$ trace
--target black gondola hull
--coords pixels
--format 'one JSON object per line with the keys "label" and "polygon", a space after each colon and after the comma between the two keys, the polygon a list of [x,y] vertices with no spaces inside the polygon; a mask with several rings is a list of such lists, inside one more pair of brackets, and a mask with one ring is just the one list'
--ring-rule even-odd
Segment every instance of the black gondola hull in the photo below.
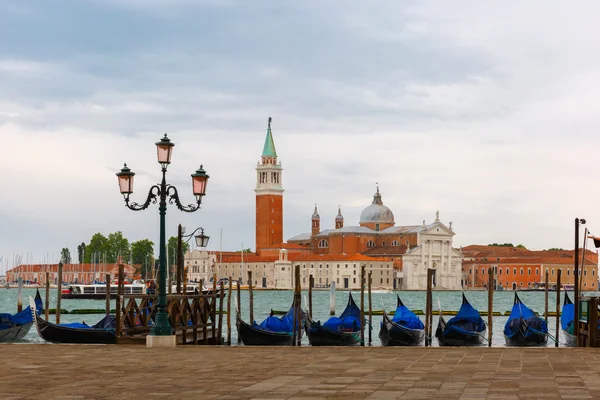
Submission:
{"label": "black gondola hull", "polygon": [[576,336],[567,332],[566,330],[563,330],[563,334],[565,338],[566,345],[569,347],[576,347],[577,345],[577,343]]}
{"label": "black gondola hull", "polygon": [[313,322],[309,322],[306,331],[311,346],[352,346],[360,344],[360,331],[344,332],[342,333],[329,330]]}
{"label": "black gondola hull", "polygon": [[419,346],[424,340],[425,335],[424,330],[420,330],[410,329],[396,323],[389,319],[388,315],[384,312],[382,325],[379,334],[379,336],[382,346]]}
{"label": "black gondola hull", "polygon": [[[239,314],[236,317],[236,323],[239,337],[243,344],[247,346],[291,346],[293,343],[293,338],[292,334],[271,332],[251,326],[242,320]],[[302,330],[300,330],[300,335],[302,335]]]}
{"label": "black gondola hull", "polygon": [[507,346],[519,346],[523,347],[532,346],[546,346],[548,338],[546,334],[531,333],[527,338],[520,331],[513,336],[509,338],[505,333],[505,342]]}
{"label": "black gondola hull", "polygon": [[30,330],[34,322],[29,323],[25,324],[6,329],[0,330],[0,342],[6,342],[22,340],[27,334]]}
{"label": "black gondola hull", "polygon": [[36,324],[39,335],[46,341],[54,343],[77,344],[116,344],[116,337],[115,333],[107,330],[99,329],[81,329],[65,327],[47,322],[38,316],[36,314]]}
{"label": "black gondola hull", "polygon": [[439,346],[478,346],[484,344],[486,330],[479,332],[471,332],[467,333],[452,329],[447,332],[443,332],[446,330],[446,324],[442,317],[440,316],[435,336],[438,340]]}

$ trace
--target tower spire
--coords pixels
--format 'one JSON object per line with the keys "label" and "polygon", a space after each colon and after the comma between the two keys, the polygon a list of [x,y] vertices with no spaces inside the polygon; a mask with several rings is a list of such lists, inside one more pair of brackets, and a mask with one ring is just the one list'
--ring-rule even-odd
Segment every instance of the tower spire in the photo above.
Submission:
{"label": "tower spire", "polygon": [[271,125],[272,118],[270,116],[268,119],[268,126],[267,133],[263,150],[262,156],[265,157],[277,157],[276,149],[275,148],[274,141],[272,136]]}

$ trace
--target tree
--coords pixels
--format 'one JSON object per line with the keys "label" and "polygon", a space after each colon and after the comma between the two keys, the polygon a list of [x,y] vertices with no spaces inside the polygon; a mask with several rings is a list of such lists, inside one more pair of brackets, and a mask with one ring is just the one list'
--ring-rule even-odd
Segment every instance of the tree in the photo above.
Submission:
{"label": "tree", "polygon": [[144,239],[132,243],[131,246],[132,260],[132,264],[137,264],[141,265],[139,272],[143,279],[147,279],[151,277],[152,273],[151,269],[154,251],[154,243],[148,239]]}
{"label": "tree", "polygon": [[[243,249],[244,254],[245,253],[252,253],[252,250],[249,248],[245,248],[247,249]],[[240,250],[235,251],[237,252],[241,252],[243,251]]]}
{"label": "tree", "polygon": [[511,243],[505,243],[501,244],[497,243],[492,243],[494,244],[488,244],[488,246],[506,247],[513,247],[515,246]]}
{"label": "tree", "polygon": [[100,233],[95,233],[92,237],[89,244],[85,247],[85,263],[90,263],[94,262],[97,263],[103,261],[103,256],[107,250],[107,243],[108,239]]}
{"label": "tree", "polygon": [[[171,266],[176,265],[177,261],[177,249],[178,241],[176,236],[173,236],[168,239],[167,245],[168,251],[167,249],[168,257],[167,262],[167,266]],[[182,242],[182,253],[184,257],[189,249],[189,243],[185,243],[185,238]]]}
{"label": "tree", "polygon": [[86,250],[86,245],[83,241],[77,248],[78,252],[78,256],[79,264],[81,264],[85,262],[84,258]]}
{"label": "tree", "polygon": [[527,248],[523,245],[521,243],[520,245],[519,243],[516,247],[516,248],[525,249]]}
{"label": "tree", "polygon": [[565,251],[565,249],[561,248],[549,248],[548,251]]}
{"label": "tree", "polygon": [[128,264],[130,256],[130,247],[128,239],[123,237],[121,230],[117,232],[109,234],[106,243],[106,263],[116,263],[120,255],[123,262]]}
{"label": "tree", "polygon": [[67,248],[62,248],[61,252],[61,256],[60,261],[61,262],[64,264],[71,264],[71,259],[70,250]]}

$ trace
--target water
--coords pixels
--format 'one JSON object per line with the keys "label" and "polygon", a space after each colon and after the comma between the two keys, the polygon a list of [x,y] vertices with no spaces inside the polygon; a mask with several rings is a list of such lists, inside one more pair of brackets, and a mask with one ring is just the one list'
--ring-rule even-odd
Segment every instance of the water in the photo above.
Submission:
{"label": "water", "polygon": [[[425,291],[374,291],[372,294],[373,310],[380,310],[384,308],[389,311],[394,310],[396,306],[396,294],[400,295],[403,302],[408,308],[416,310],[425,310]],[[256,290],[254,294],[254,316],[258,323],[268,316],[271,309],[286,311],[290,306],[292,299],[292,291],[278,291]],[[433,291],[433,305],[434,313],[438,308],[438,298],[443,310],[458,310],[461,303],[461,291]],[[313,319],[324,322],[329,316],[329,291],[313,291]],[[69,310],[78,309],[105,309],[105,300],[84,300],[62,299],[61,308]],[[0,289],[0,313],[16,313],[17,289]],[[526,305],[542,315],[544,311],[544,292],[520,292],[519,296]],[[511,310],[514,299],[514,291],[496,291],[494,295],[494,311],[505,312]],[[505,346],[503,331],[507,316],[493,317],[493,347]],[[481,311],[487,310],[487,291],[465,291],[466,295],[470,303],[477,309]],[[94,324],[103,317],[104,313],[83,315],[61,314],[61,322],[79,322],[84,321],[89,324]],[[340,314],[345,307],[348,299],[348,292],[336,291],[336,315]],[[378,335],[382,316],[373,316],[372,346],[380,346]],[[246,322],[249,318],[248,299],[248,291],[241,291],[242,316]],[[237,332],[235,326],[235,291],[232,297],[232,344],[237,343]],[[28,343],[44,343],[33,327],[23,342]],[[23,289],[24,308],[28,306],[28,296],[35,296],[35,289]],[[556,311],[556,297],[554,292],[549,292],[549,311]],[[50,289],[50,308],[56,308],[57,289]],[[554,336],[555,330],[555,317],[548,317],[549,332]],[[356,303],[360,306],[360,292],[354,290],[352,294]],[[227,335],[226,315],[223,315],[223,337]],[[435,333],[438,317],[433,315],[433,332]],[[365,309],[368,309],[367,295],[365,291]],[[586,295],[600,295],[598,292],[586,292]],[[308,346],[308,340],[304,336],[302,344]],[[308,293],[303,290],[303,305]],[[116,308],[114,299],[111,303],[111,308]],[[50,321],[54,322],[55,315],[50,315]],[[365,329],[365,341],[368,337],[368,330]],[[559,336],[559,343],[563,347],[562,337]],[[228,299],[224,298],[224,309]],[[554,344],[549,339],[549,347]],[[561,297],[561,309],[564,294]],[[435,338],[432,343],[437,346]],[[41,294],[44,300],[44,289]],[[483,317],[487,324],[487,316]],[[425,316],[420,316],[423,322]],[[570,298],[574,297],[571,291]]]}

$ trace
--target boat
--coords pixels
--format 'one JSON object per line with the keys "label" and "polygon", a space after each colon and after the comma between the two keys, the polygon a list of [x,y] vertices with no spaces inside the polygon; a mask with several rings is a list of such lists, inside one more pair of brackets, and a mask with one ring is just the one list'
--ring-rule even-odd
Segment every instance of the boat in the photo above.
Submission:
{"label": "boat", "polygon": [[382,346],[419,346],[423,341],[425,336],[424,325],[417,315],[405,306],[402,302],[399,296],[397,296],[397,307],[391,320],[385,310],[383,312],[383,320],[379,334]]}
{"label": "boat", "polygon": [[507,346],[546,346],[548,338],[548,329],[546,321],[538,316],[520,300],[516,291],[515,293],[514,303],[509,317],[504,328],[504,333],[505,341]]}
{"label": "boat", "polygon": [[[92,299],[101,300],[106,298],[106,284],[74,284],[62,290],[61,299]],[[147,285],[143,283],[136,283],[130,284],[123,284],[123,290],[125,295],[135,295],[156,294],[156,286]],[[186,295],[199,295],[199,284],[191,282],[186,285]],[[118,291],[118,284],[112,283],[110,287],[111,299],[116,299]],[[202,295],[208,295],[212,294],[212,287],[209,288],[204,286],[202,290]],[[177,291],[176,285],[172,285],[172,293],[176,295]]]}
{"label": "boat", "polygon": [[440,346],[468,346],[481,345],[485,339],[486,325],[479,313],[468,301],[463,292],[462,297],[462,303],[457,315],[446,322],[441,313],[439,318],[435,336],[437,337]]}
{"label": "boat", "polygon": [[560,317],[562,330],[565,337],[565,341],[567,346],[571,346],[573,347],[577,346],[577,340],[574,334],[574,316],[575,314],[574,309],[574,305],[569,297],[567,293],[565,293],[564,301]]}
{"label": "boat", "polygon": [[54,343],[81,344],[116,344],[116,336],[115,332],[116,320],[114,316],[108,315],[103,318],[97,323],[91,326],[84,323],[74,323],[56,324],[43,320],[37,313],[33,311],[36,307],[32,299],[30,297],[31,313],[35,322],[38,333],[44,340]]}
{"label": "boat", "polygon": [[[15,314],[0,313],[0,342],[7,342],[20,340],[24,338],[30,330],[33,324],[32,311],[29,305],[27,308]],[[43,305],[39,291],[37,290],[34,302],[36,310],[39,314],[43,308]]]}
{"label": "boat", "polygon": [[[293,322],[295,306],[294,302],[285,315],[281,317],[276,317],[272,310],[269,316],[259,325],[254,321],[250,324],[243,321],[241,317],[241,313],[237,310],[236,321],[238,335],[243,344],[249,346],[259,345],[280,346],[289,346],[293,344]],[[302,324],[298,323],[298,333],[302,338]],[[305,316],[304,312],[301,311],[301,321]]]}
{"label": "boat", "polygon": [[318,321],[313,321],[311,317],[307,313],[305,328],[309,341],[312,346],[352,346],[360,343],[361,323],[361,311],[354,301],[350,292],[348,302],[345,309],[339,317],[332,317],[322,324]]}

